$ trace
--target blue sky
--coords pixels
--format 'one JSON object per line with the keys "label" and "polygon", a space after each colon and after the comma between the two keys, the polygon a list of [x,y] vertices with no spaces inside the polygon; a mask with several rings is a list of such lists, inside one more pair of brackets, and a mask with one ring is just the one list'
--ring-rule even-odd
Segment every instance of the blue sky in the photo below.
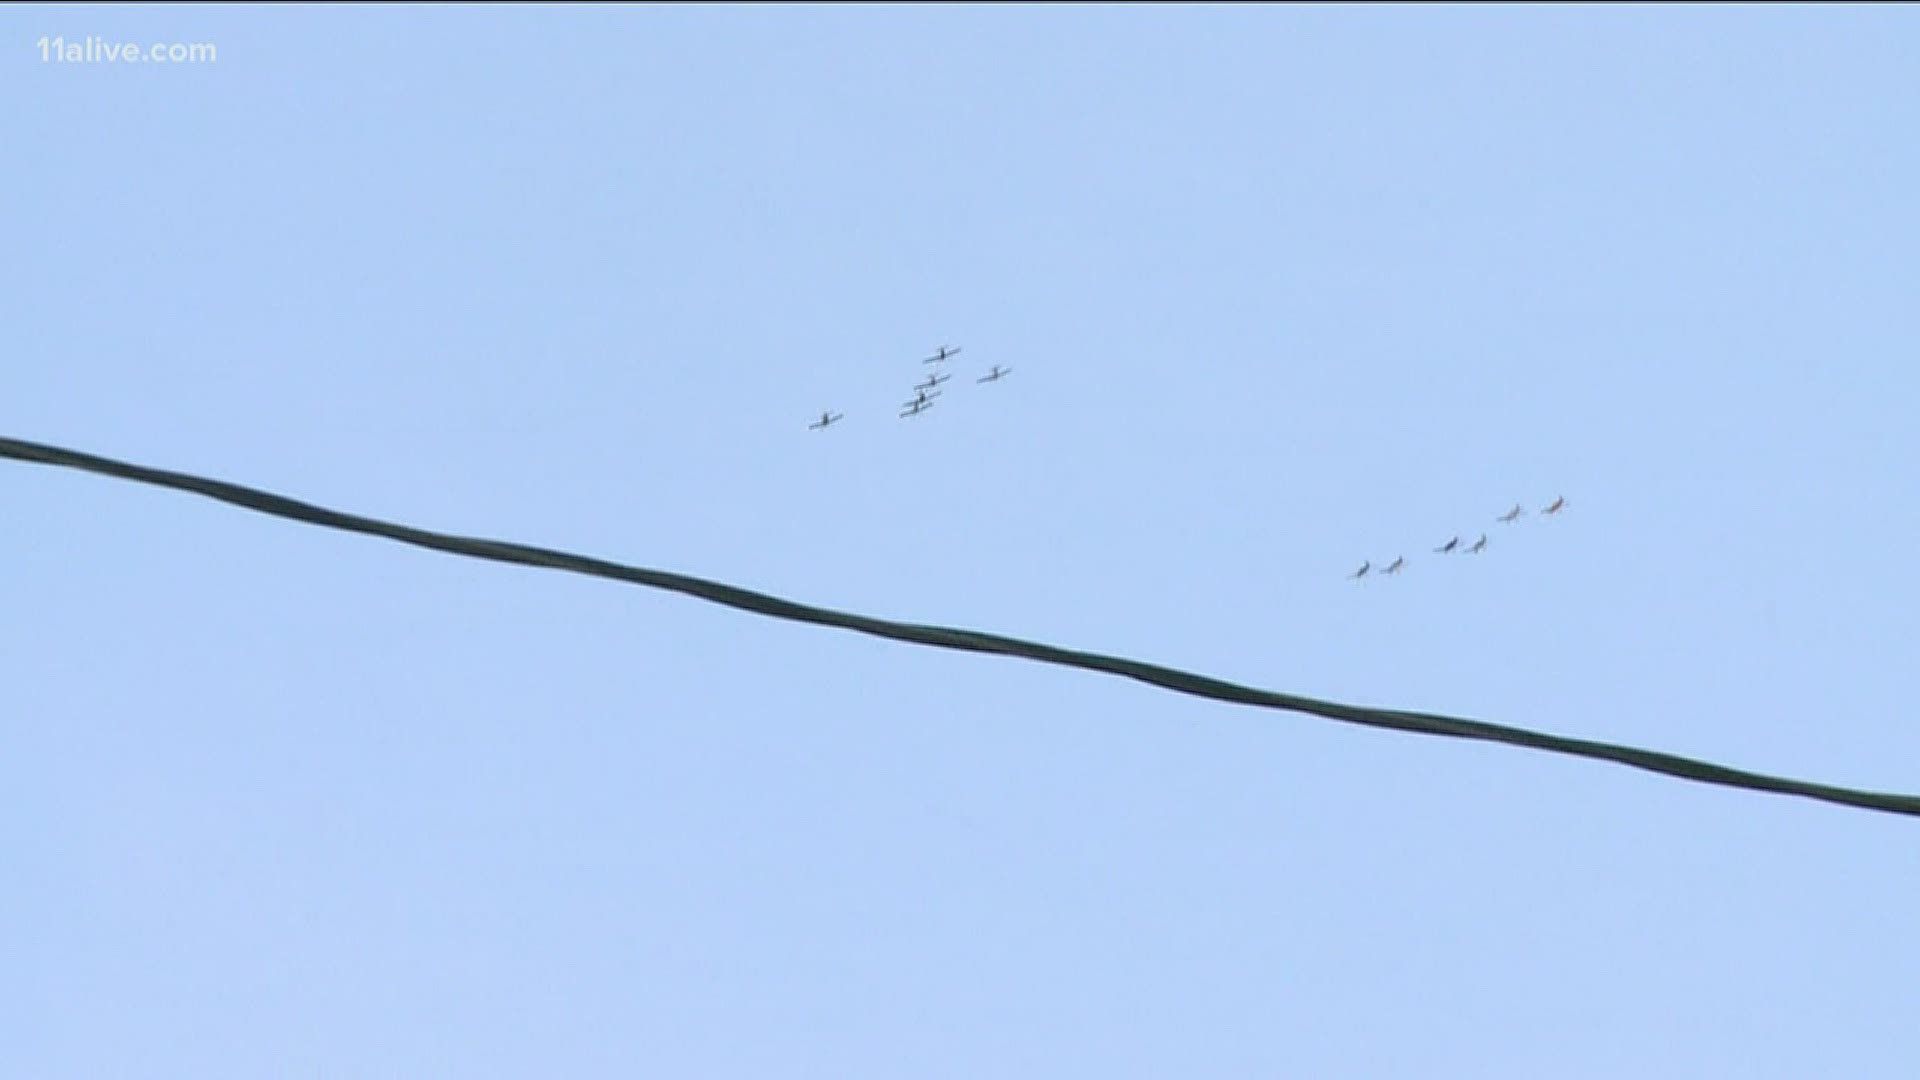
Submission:
{"label": "blue sky", "polygon": [[[1130,655],[1300,694],[1496,720],[1879,790],[1920,791],[1920,740],[1908,705],[1916,645],[1914,343],[1920,336],[1920,15],[1911,9],[904,8],[294,9],[11,7],[0,13],[0,96],[12,151],[0,173],[0,314],[7,328],[0,432],[264,487],[343,509],[717,578],[807,602]],[[1912,820],[1668,780],[1618,767],[1219,705],[1069,669],[903,646],[581,578],[454,559],[64,470],[1,463],[0,628],[0,1073],[23,1076],[1907,1076],[1918,1055],[1920,836]],[[50,36],[216,44],[209,65],[43,64],[34,42]],[[908,423],[893,414],[936,344],[964,346],[938,408]],[[1430,555],[1449,535],[1486,532],[1479,557]],[[1492,521],[1564,494],[1565,515]],[[1397,579],[1345,580],[1403,554]]]}

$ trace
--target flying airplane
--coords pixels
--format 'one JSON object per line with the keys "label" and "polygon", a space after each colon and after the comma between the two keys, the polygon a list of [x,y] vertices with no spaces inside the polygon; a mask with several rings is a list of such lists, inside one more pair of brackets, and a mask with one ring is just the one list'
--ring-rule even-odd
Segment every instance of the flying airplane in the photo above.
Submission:
{"label": "flying airplane", "polygon": [[962,347],[954,347],[950,349],[944,345],[939,347],[938,352],[933,356],[923,359],[924,363],[934,363],[943,362],[953,356],[957,355],[962,351]]}
{"label": "flying airplane", "polygon": [[1438,548],[1434,549],[1435,553],[1452,553],[1458,546],[1461,540],[1456,535],[1445,544]]}
{"label": "flying airplane", "polygon": [[1386,574],[1396,574],[1402,570],[1405,561],[1403,557],[1397,557],[1392,564],[1384,568],[1382,572]]}
{"label": "flying airplane", "polygon": [[902,403],[903,407],[910,406],[930,406],[933,399],[940,396],[941,391],[935,391],[930,394],[924,389],[919,389],[913,401]]}
{"label": "flying airplane", "polygon": [[1550,515],[1558,513],[1564,507],[1565,503],[1564,497],[1557,497],[1552,503],[1541,511],[1543,514]]}
{"label": "flying airplane", "polygon": [[1353,579],[1358,579],[1363,577],[1371,570],[1370,560],[1365,562],[1356,572],[1348,576]]}
{"label": "flying airplane", "polygon": [[934,407],[935,401],[923,397],[907,404],[905,410],[899,413],[901,418],[917,415],[921,412]]}
{"label": "flying airplane", "polygon": [[825,428],[842,419],[842,414],[831,414],[827,412],[823,412],[819,421],[813,423],[809,425],[809,429],[820,429]]}
{"label": "flying airplane", "polygon": [[1516,503],[1511,510],[1497,519],[1499,522],[1510,523],[1516,520],[1523,512],[1521,505]]}
{"label": "flying airplane", "polygon": [[981,383],[989,381],[994,381],[999,379],[1010,373],[1011,369],[1003,369],[998,365],[994,365],[991,372],[987,375],[976,380]]}
{"label": "flying airplane", "polygon": [[915,390],[921,390],[932,389],[941,383],[950,379],[952,375],[936,371],[930,375],[926,382],[916,385]]}
{"label": "flying airplane", "polygon": [[1471,554],[1475,554],[1479,553],[1485,549],[1487,545],[1487,538],[1483,533],[1474,544],[1468,549],[1467,553]]}

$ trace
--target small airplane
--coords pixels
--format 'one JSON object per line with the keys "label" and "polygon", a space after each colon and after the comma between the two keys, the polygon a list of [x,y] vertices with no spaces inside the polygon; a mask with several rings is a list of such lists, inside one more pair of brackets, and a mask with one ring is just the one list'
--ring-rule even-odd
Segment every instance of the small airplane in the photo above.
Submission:
{"label": "small airplane", "polygon": [[1370,560],[1365,562],[1357,571],[1347,576],[1352,579],[1358,579],[1367,575],[1371,568]]}
{"label": "small airplane", "polygon": [[995,364],[989,374],[976,380],[976,382],[981,383],[997,380],[1010,373],[1011,369],[1004,369]]}
{"label": "small airplane", "polygon": [[927,381],[916,385],[915,390],[925,390],[935,388],[941,383],[950,379],[951,375],[946,373],[936,372],[930,375]]}
{"label": "small airplane", "polygon": [[1565,505],[1564,497],[1557,497],[1552,503],[1541,511],[1542,514],[1550,515],[1558,513]]}
{"label": "small airplane", "polygon": [[1438,548],[1434,549],[1435,553],[1439,553],[1444,554],[1453,552],[1460,545],[1460,538],[1456,535],[1445,544]]}
{"label": "small airplane", "polygon": [[916,415],[934,406],[935,402],[922,396],[913,402],[907,404],[904,410],[898,415],[903,418]]}
{"label": "small airplane", "polygon": [[1393,563],[1383,569],[1383,574],[1396,574],[1402,570],[1405,561],[1403,557],[1397,557]]}
{"label": "small airplane", "polygon": [[1481,552],[1487,547],[1487,538],[1483,533],[1478,539],[1466,552],[1470,554],[1476,554]]}
{"label": "small airplane", "polygon": [[936,355],[924,359],[923,363],[936,363],[943,362],[953,356],[957,355],[962,351],[962,347],[954,347],[950,349],[944,345],[939,347]]}
{"label": "small airplane", "polygon": [[925,407],[930,406],[933,400],[940,396],[941,391],[934,391],[931,395],[924,389],[918,389],[915,399],[909,402],[902,403],[903,407],[910,406],[920,406]]}
{"label": "small airplane", "polygon": [[1497,519],[1499,521],[1505,523],[1511,523],[1524,513],[1521,505],[1516,503],[1511,510]]}
{"label": "small airplane", "polygon": [[823,412],[819,421],[813,423],[809,425],[809,429],[821,429],[827,427],[843,418],[841,414],[831,414],[827,412]]}

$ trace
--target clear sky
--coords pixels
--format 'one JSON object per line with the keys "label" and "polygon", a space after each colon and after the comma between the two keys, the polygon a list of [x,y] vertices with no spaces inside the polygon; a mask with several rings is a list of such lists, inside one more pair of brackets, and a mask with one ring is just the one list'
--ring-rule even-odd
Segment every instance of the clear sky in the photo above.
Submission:
{"label": "clear sky", "polygon": [[[262,486],[342,509],[717,578],[802,601],[1139,657],[1290,692],[1518,724],[1877,790],[1920,791],[1920,731],[1914,720],[1920,280],[1920,13],[1913,8],[9,9],[1,10],[0,433]],[[1920,821],[1664,779],[1604,764],[1212,703],[1078,670],[901,645],[585,578],[457,559],[70,471],[0,461],[0,1075],[31,1077],[917,1076],[1910,1077],[1920,1054]],[[50,63],[38,41],[214,43],[211,64]],[[894,416],[940,343],[965,347],[934,412]],[[1448,536],[1486,533],[1483,554],[1434,556]],[[1403,555],[1398,577],[1345,578]]]}

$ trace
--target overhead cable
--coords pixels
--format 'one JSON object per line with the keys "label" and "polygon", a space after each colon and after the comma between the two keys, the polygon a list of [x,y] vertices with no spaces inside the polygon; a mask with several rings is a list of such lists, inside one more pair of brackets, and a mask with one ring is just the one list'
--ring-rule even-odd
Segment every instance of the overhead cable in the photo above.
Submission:
{"label": "overhead cable", "polygon": [[77,469],[198,494],[257,511],[325,527],[377,536],[439,551],[507,563],[562,570],[673,591],[763,615],[845,629],[914,644],[1017,657],[1123,676],[1167,689],[1221,701],[1297,712],[1371,727],[1496,742],[1622,764],[1681,779],[1815,799],[1837,804],[1920,817],[1920,796],[1875,792],[1751,772],[1667,753],[1443,715],[1362,707],[1255,688],[1143,661],[1079,651],[980,631],[897,622],[809,605],[705,579],[511,542],[446,534],[333,510],[225,481],[142,466],[58,447],[0,436],[0,457]]}

